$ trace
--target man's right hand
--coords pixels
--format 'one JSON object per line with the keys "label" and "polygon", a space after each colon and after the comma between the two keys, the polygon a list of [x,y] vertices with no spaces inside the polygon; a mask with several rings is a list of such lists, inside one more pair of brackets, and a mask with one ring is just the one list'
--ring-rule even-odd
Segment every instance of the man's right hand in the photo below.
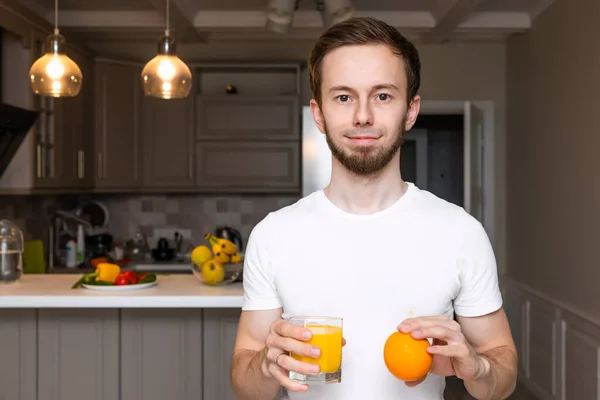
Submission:
{"label": "man's right hand", "polygon": [[302,326],[294,325],[284,320],[278,320],[271,325],[269,331],[266,342],[262,364],[262,372],[267,377],[276,379],[280,385],[292,391],[306,391],[309,386],[292,381],[288,376],[288,371],[292,371],[305,375],[316,375],[320,372],[319,365],[299,361],[294,359],[288,353],[292,352],[301,356],[306,356],[316,358],[320,356],[320,349],[311,345],[306,342],[312,337],[312,333],[309,329]]}

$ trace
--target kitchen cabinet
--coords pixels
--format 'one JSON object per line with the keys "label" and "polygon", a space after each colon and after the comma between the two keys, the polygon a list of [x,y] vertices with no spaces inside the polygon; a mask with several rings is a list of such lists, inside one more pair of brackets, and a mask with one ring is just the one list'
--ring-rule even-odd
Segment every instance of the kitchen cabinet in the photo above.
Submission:
{"label": "kitchen cabinet", "polygon": [[254,95],[208,95],[206,96],[198,96],[196,115],[196,134],[198,140],[239,140],[243,141],[254,140],[260,141],[281,140],[300,140],[300,126],[299,122],[300,114],[299,97],[295,95],[280,95],[276,96]]}
{"label": "kitchen cabinet", "polygon": [[143,104],[143,126],[144,138],[143,153],[144,162],[143,185],[144,189],[178,190],[194,188],[194,96],[191,95],[184,99],[164,99],[149,97],[144,97]]}
{"label": "kitchen cabinet", "polygon": [[202,347],[202,309],[123,309],[122,314],[121,347],[121,399],[134,400],[201,400],[203,380]]}
{"label": "kitchen cabinet", "polygon": [[67,48],[67,54],[78,64],[83,76],[82,85],[79,95],[75,97],[51,98],[36,96],[35,100],[37,107],[42,113],[37,125],[36,161],[35,188],[59,188],[76,189],[91,188],[93,184],[92,166],[89,159],[92,154],[93,146],[94,64],[91,58],[72,48]]}
{"label": "kitchen cabinet", "polygon": [[95,187],[96,191],[119,190],[133,190],[141,187],[142,179],[141,120],[142,93],[140,80],[141,68],[135,65],[120,64],[108,61],[98,61],[96,65],[95,86],[96,103],[95,122],[95,159],[96,165],[95,172]]}
{"label": "kitchen cabinet", "polygon": [[37,400],[76,400],[90,398],[101,400],[113,400],[119,398],[119,310],[109,309],[40,309],[39,314],[37,341],[38,359],[37,372],[38,396]]}
{"label": "kitchen cabinet", "polygon": [[219,192],[250,192],[254,191],[269,192],[298,192],[300,184],[300,142],[283,142],[197,141],[196,146],[196,185],[203,190]]}
{"label": "kitchen cabinet", "polygon": [[54,98],[35,95],[31,90],[27,76],[23,71],[27,71],[33,62],[45,52],[46,34],[32,28],[29,48],[25,48],[20,41],[14,38],[8,39],[5,44],[11,54],[11,63],[6,64],[5,75],[23,78],[6,80],[5,99],[7,103],[40,112],[39,117],[20,147],[0,180],[0,189],[5,193],[14,193],[83,191],[91,187],[93,183],[90,159],[93,143],[94,62],[92,55],[78,48],[67,45],[66,52],[79,66],[83,75],[82,87],[78,96],[71,98]]}
{"label": "kitchen cabinet", "polygon": [[205,370],[204,377],[205,382],[203,394],[203,399],[222,400],[235,400],[236,397],[231,387],[230,378],[231,359],[232,359],[240,313],[240,309],[206,309],[204,312],[204,335],[203,339],[204,355],[204,366],[211,366]]}
{"label": "kitchen cabinet", "polygon": [[87,308],[45,309],[0,309],[0,400],[78,400],[90,398],[98,400],[235,400],[236,396],[231,388],[230,371],[240,312],[240,308],[168,309],[125,308],[121,309]]}
{"label": "kitchen cabinet", "polygon": [[37,376],[37,339],[36,314],[35,310],[4,309],[0,311],[0,400],[37,400],[36,386]]}

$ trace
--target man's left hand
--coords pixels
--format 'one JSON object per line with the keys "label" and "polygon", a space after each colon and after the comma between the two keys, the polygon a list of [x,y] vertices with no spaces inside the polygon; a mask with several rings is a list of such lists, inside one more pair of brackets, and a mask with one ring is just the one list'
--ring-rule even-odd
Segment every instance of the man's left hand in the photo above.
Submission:
{"label": "man's left hand", "polygon": [[[465,338],[458,323],[444,315],[410,318],[403,321],[398,330],[403,333],[410,333],[413,338],[418,339],[432,338],[432,344],[427,350],[433,357],[433,362],[430,373],[443,376],[455,375],[459,378],[468,381],[475,380],[486,374],[489,365],[473,348]],[[415,386],[421,383],[425,378],[418,381],[405,382],[407,386]]]}

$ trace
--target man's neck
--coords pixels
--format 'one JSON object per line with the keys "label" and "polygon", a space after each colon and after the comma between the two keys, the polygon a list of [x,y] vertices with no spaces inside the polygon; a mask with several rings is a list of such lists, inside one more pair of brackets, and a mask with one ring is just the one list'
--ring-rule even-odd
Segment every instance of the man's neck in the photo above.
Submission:
{"label": "man's neck", "polygon": [[334,158],[332,168],[331,183],[325,188],[324,193],[332,203],[341,209],[349,213],[366,215],[381,211],[389,207],[399,200],[408,189],[408,185],[402,180],[397,156],[383,169],[377,173],[369,176],[359,176],[349,171]]}

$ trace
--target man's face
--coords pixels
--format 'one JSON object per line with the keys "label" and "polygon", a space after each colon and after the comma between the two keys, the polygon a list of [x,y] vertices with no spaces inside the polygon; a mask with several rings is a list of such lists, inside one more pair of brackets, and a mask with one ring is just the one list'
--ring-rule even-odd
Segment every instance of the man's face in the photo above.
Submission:
{"label": "man's face", "polygon": [[408,108],[406,94],[407,83],[403,59],[393,54],[388,47],[381,45],[358,45],[341,47],[327,54],[322,62],[322,104],[320,108],[315,100],[311,100],[311,109],[317,125],[322,133],[326,134],[326,140],[335,158],[347,169],[357,175],[370,175],[379,171],[389,164],[397,153],[402,142],[404,132],[413,126],[419,110],[419,98],[415,97]]}

